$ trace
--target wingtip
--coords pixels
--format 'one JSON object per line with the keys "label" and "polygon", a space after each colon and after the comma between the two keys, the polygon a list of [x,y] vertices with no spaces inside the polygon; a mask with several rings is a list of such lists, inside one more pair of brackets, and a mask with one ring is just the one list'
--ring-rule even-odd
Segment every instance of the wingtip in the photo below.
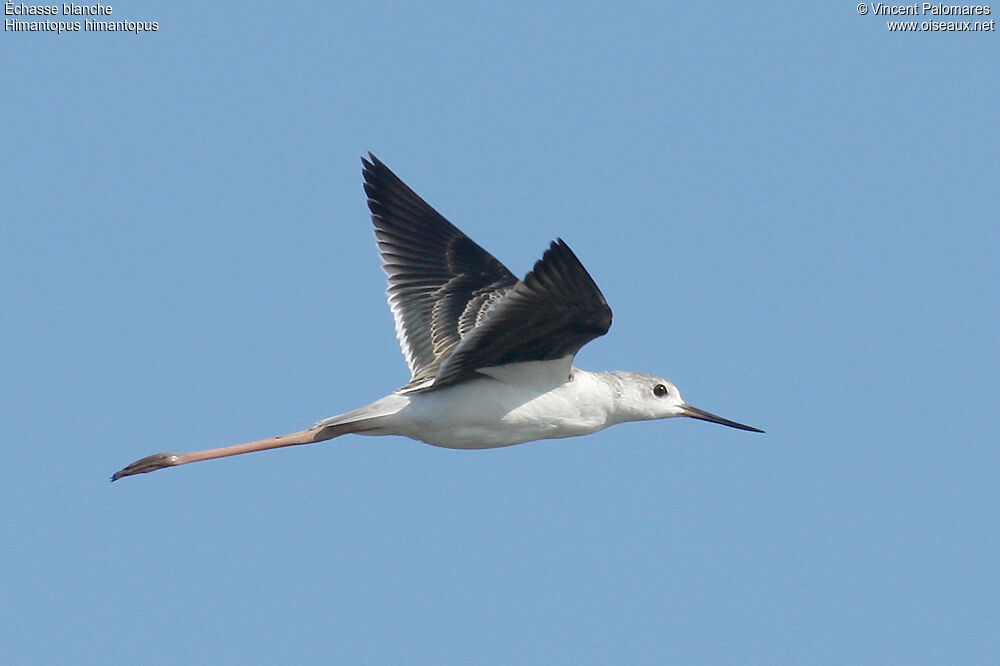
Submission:
{"label": "wingtip", "polygon": [[362,157],[363,168],[362,171],[366,193],[371,199],[373,193],[381,182],[383,187],[391,184],[406,186],[383,162],[376,157],[373,153],[369,152],[368,158]]}
{"label": "wingtip", "polygon": [[551,261],[567,260],[577,265],[578,269],[589,276],[584,266],[573,250],[569,246],[561,237],[557,237],[556,240],[552,241],[548,249],[544,252],[543,257],[537,261],[534,268],[537,272],[547,263]]}

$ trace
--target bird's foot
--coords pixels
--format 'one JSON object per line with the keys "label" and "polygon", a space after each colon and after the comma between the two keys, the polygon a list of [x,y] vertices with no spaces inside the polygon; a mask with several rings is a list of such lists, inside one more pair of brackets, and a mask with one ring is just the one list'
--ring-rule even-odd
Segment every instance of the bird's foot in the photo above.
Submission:
{"label": "bird's foot", "polygon": [[115,481],[123,477],[155,471],[163,468],[180,464],[177,454],[167,453],[160,453],[143,458],[133,463],[121,470],[117,472],[111,477],[111,481]]}

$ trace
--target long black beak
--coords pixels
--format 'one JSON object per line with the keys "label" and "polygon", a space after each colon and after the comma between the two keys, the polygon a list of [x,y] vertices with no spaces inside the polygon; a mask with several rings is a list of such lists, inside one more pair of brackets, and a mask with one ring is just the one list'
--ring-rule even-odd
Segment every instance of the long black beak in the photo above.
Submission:
{"label": "long black beak", "polygon": [[684,416],[719,424],[738,429],[755,432],[764,433],[764,431],[756,428],[738,423],[721,417],[686,404],[682,406]]}

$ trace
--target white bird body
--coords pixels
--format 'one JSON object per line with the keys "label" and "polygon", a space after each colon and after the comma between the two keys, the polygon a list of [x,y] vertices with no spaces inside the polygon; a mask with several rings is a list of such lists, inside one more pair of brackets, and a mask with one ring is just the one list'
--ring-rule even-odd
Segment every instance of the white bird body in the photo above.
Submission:
{"label": "white bird body", "polygon": [[402,351],[412,373],[408,385],[368,405],[321,421],[307,430],[231,446],[179,454],[167,453],[145,457],[113,475],[112,480],[176,465],[280,447],[321,441],[346,434],[400,435],[445,448],[483,449],[509,446],[535,440],[584,436],[622,422],[686,416],[745,430],[761,431],[714,415],[686,404],[675,386],[663,378],[632,372],[591,372],[572,367],[575,354],[587,342],[605,334],[611,325],[611,310],[595,282],[563,240],[554,241],[532,270],[520,281],[507,268],[438,213],[372,155],[363,171],[379,251],[389,280],[388,299]]}
{"label": "white bird body", "polygon": [[[350,424],[354,433],[365,435],[401,435],[443,448],[480,449],[503,447],[531,441],[587,435],[622,422],[663,418],[670,415],[681,415],[683,402],[674,386],[661,378],[629,372],[591,372],[571,366],[571,356],[553,361],[518,363],[481,369],[483,377],[427,393],[396,392],[360,409],[320,421],[315,428],[333,427]],[[674,397],[647,401],[640,397],[655,385],[665,385]]]}
{"label": "white bird body", "polygon": [[[401,435],[440,447],[460,449],[481,449],[509,446],[539,439],[569,437],[593,433],[613,423],[614,397],[610,386],[595,374],[569,367],[569,358],[554,361],[513,364],[487,369],[483,377],[431,392],[410,394],[394,393],[368,406],[377,412],[395,410],[383,416],[358,420],[356,414],[351,421],[358,424],[357,434],[378,435]],[[343,422],[342,417],[333,417],[317,423],[318,428]]]}

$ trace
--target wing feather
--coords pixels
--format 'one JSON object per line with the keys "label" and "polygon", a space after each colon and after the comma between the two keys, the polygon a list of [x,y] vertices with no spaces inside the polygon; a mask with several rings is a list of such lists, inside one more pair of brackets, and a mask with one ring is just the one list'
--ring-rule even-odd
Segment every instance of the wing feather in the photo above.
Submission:
{"label": "wing feather", "polygon": [[417,385],[433,378],[441,362],[457,346],[467,329],[469,318],[460,316],[474,303],[488,304],[516,284],[517,279],[506,267],[474,242],[437,212],[372,154],[369,160],[363,160],[365,185],[383,267],[388,276],[388,302],[395,321],[396,333],[411,373],[410,385]]}
{"label": "wing feather", "polygon": [[561,239],[554,242],[528,274],[520,281],[501,263],[454,226],[417,195],[371,153],[368,160],[363,159],[365,186],[383,267],[388,276],[388,298],[401,348],[411,371],[411,380],[400,392],[430,391],[477,377],[478,370],[518,362],[552,360],[574,355],[585,343],[607,332],[611,323],[612,311],[592,278],[569,247]]}
{"label": "wing feather", "polygon": [[574,355],[588,342],[608,332],[612,319],[612,312],[596,284],[570,248],[560,239],[553,243],[529,274],[504,295],[483,317],[442,364],[435,377],[433,387],[438,388],[470,379],[481,369],[519,362],[553,360]]}

